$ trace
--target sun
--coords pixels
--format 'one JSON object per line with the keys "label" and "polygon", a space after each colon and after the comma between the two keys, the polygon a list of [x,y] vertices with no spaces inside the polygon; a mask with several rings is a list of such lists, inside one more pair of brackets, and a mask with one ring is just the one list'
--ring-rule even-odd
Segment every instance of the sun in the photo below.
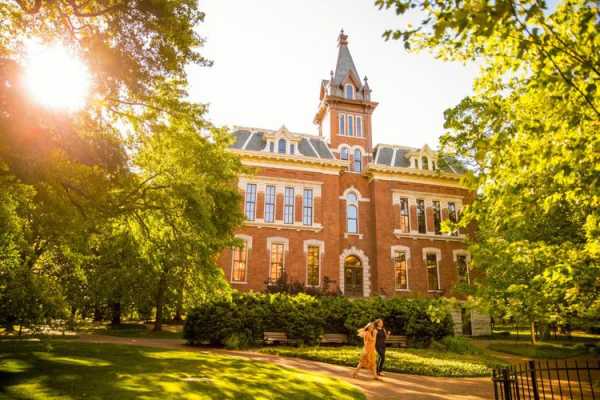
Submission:
{"label": "sun", "polygon": [[60,44],[44,45],[35,42],[31,42],[27,44],[27,56],[25,66],[25,80],[27,88],[34,99],[42,105],[52,108],[74,111],[82,108],[85,104],[90,89],[90,76],[87,66],[78,58],[76,54]]}

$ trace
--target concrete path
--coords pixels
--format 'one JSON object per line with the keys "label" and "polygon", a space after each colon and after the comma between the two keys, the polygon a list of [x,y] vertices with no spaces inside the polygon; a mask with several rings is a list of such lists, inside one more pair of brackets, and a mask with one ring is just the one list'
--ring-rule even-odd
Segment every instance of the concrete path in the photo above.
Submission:
{"label": "concrete path", "polygon": [[[408,399],[413,400],[453,399],[462,400],[479,400],[493,398],[493,389],[490,378],[444,378],[392,373],[386,373],[382,381],[376,381],[371,378],[363,371],[357,380],[351,377],[352,369],[348,367],[294,358],[290,358],[247,351],[232,351],[220,349],[209,349],[217,353],[237,356],[259,361],[272,362],[283,366],[321,373],[349,382],[362,390],[369,400]],[[122,344],[191,351],[205,351],[208,349],[188,346],[182,340],[170,339],[131,338],[95,335],[82,335],[76,340],[89,343],[105,343]]]}

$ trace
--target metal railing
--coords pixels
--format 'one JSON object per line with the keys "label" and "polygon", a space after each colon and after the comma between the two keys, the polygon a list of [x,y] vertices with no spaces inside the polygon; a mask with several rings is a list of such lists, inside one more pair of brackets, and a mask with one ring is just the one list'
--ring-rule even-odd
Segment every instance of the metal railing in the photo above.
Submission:
{"label": "metal railing", "polygon": [[512,366],[494,370],[492,378],[494,389],[495,400],[525,400],[531,399],[535,400],[556,399],[600,399],[600,361],[565,361],[560,362],[556,361],[530,361],[526,364]]}

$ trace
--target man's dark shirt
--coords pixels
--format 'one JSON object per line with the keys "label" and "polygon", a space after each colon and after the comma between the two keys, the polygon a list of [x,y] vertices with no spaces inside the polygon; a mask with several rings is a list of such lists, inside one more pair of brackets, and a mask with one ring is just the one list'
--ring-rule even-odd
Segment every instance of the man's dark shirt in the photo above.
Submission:
{"label": "man's dark shirt", "polygon": [[386,338],[386,334],[384,330],[383,329],[379,329],[377,330],[376,341],[376,350],[379,352],[384,352],[386,347],[385,342]]}

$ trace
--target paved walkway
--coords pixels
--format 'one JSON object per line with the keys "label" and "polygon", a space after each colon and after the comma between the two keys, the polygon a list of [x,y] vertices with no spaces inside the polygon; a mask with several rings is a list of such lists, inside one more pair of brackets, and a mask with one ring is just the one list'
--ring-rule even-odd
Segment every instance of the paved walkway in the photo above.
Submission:
{"label": "paved walkway", "polygon": [[[279,365],[326,374],[336,378],[344,380],[360,388],[366,395],[369,400],[407,399],[414,400],[454,399],[461,400],[479,400],[493,398],[493,390],[490,378],[444,378],[392,373],[385,374],[382,381],[376,381],[369,377],[365,371],[361,373],[362,377],[355,379],[351,377],[351,368],[342,366],[294,358],[290,358],[247,351],[233,351],[218,349],[210,349],[214,352],[244,357],[249,359],[275,363]],[[190,351],[206,351],[206,349],[187,346],[182,340],[170,339],[131,338],[95,335],[81,335],[77,340],[90,343],[108,343],[133,345]]]}

